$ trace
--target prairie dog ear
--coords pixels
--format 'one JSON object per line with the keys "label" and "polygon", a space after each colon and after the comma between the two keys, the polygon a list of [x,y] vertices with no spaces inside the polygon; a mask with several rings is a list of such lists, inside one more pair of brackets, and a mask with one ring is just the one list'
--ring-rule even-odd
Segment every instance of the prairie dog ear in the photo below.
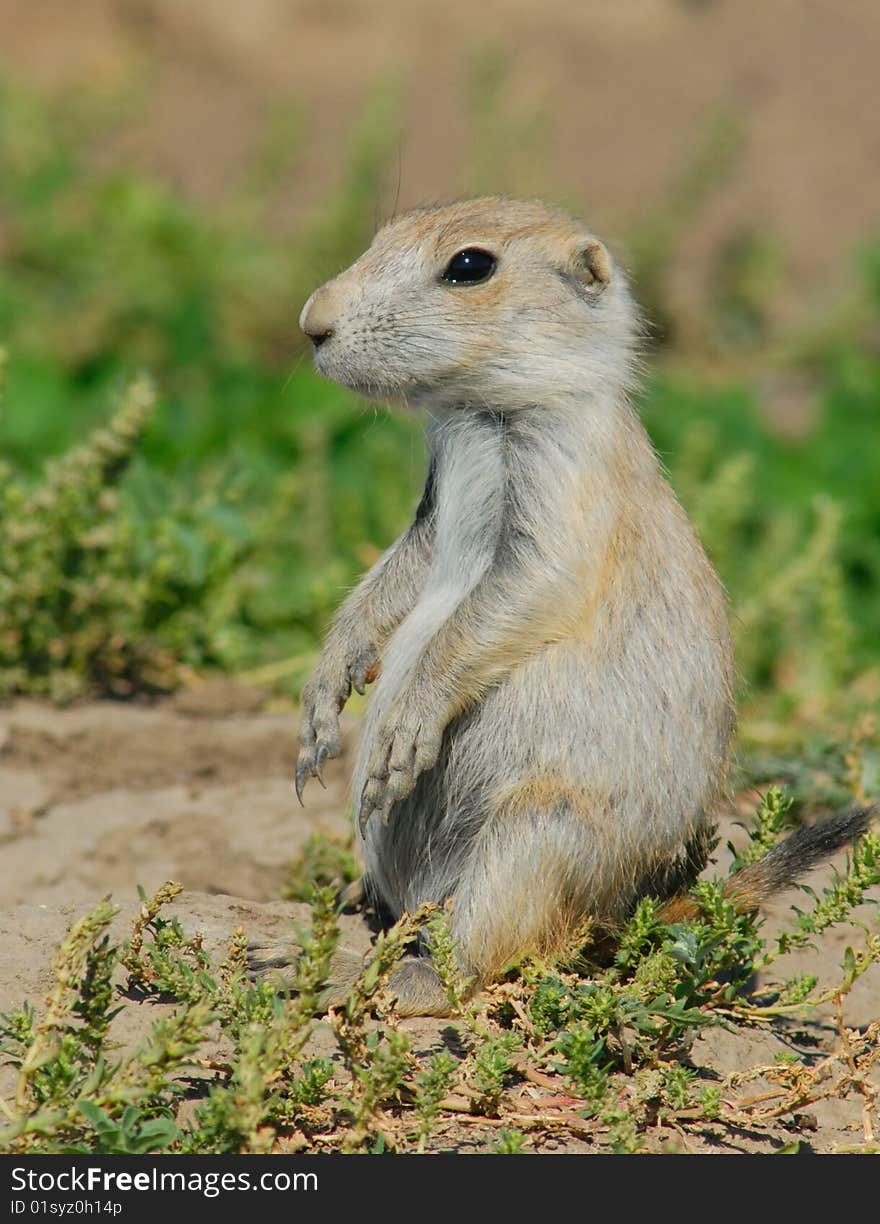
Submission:
{"label": "prairie dog ear", "polygon": [[596,240],[592,239],[584,243],[577,251],[574,262],[574,273],[579,282],[594,295],[601,292],[611,283],[612,267],[610,255],[604,246]]}

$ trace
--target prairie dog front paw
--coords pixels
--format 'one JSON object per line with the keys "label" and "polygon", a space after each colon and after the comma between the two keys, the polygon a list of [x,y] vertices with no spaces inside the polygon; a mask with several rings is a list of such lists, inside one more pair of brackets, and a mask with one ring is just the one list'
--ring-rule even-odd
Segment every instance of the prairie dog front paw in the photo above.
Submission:
{"label": "prairie dog front paw", "polygon": [[407,797],[412,791],[418,776],[435,765],[439,756],[442,740],[442,729],[421,702],[410,702],[403,700],[391,711],[378,732],[367,771],[367,779],[362,792],[358,816],[360,831],[364,834],[371,815],[375,811],[379,812],[386,823],[393,805]]}
{"label": "prairie dog front paw", "polygon": [[305,784],[313,776],[324,786],[322,772],[325,761],[338,756],[341,748],[339,715],[353,689],[362,694],[366,685],[373,682],[382,667],[376,651],[372,646],[361,646],[343,662],[336,666],[323,660],[303,691],[302,698],[302,720],[299,736],[299,749],[295,774],[296,794],[301,804]]}

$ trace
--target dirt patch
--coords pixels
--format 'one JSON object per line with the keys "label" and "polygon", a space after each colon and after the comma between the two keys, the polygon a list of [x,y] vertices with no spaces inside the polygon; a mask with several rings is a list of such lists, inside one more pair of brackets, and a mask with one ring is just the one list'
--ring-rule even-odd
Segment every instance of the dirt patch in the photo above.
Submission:
{"label": "dirt patch", "polygon": [[[82,705],[63,712],[34,702],[19,702],[9,714],[0,713],[5,740],[0,746],[0,768],[16,775],[38,776],[52,801],[70,802],[113,789],[149,790],[181,784],[196,793],[207,787],[273,777],[289,777],[296,750],[295,723],[290,714],[262,714],[255,718],[241,711],[241,699],[224,709],[221,703],[226,685],[196,695],[188,694],[157,707],[116,704]],[[340,784],[347,764],[345,756],[327,768],[330,785]]]}
{"label": "dirt patch", "polygon": [[346,779],[351,766],[352,723],[346,722],[345,752],[326,769],[327,790],[312,786],[305,810],[297,804],[291,782],[296,723],[290,714],[207,713],[210,702],[189,695],[150,708],[106,702],[62,710],[26,701],[0,710],[0,839],[4,865],[0,880],[0,905],[63,905],[77,898],[87,905],[109,890],[121,898],[134,895],[138,883],[150,891],[170,877],[199,892],[235,894],[255,900],[277,899],[290,861],[315,829],[346,830]]}

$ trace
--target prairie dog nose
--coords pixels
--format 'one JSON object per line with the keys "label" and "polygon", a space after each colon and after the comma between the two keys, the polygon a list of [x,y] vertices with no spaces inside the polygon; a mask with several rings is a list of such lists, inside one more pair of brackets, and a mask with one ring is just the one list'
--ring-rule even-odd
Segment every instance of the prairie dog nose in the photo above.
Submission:
{"label": "prairie dog nose", "polygon": [[316,349],[333,335],[333,325],[335,314],[328,293],[322,288],[313,293],[304,306],[300,318],[300,326],[303,332],[309,337]]}

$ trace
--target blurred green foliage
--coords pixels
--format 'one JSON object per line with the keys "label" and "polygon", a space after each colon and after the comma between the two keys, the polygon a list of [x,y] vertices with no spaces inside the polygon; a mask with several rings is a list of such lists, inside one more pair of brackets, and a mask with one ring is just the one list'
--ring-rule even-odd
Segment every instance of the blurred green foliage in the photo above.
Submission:
{"label": "blurred green foliage", "polygon": [[[237,193],[211,210],[188,203],[170,188],[96,156],[113,111],[80,92],[53,105],[7,83],[0,85],[0,346],[6,353],[0,420],[3,489],[0,568],[0,690],[72,693],[87,688],[117,691],[173,682],[181,667],[264,668],[295,692],[303,680],[328,618],[347,587],[404,525],[417,497],[424,464],[417,420],[376,411],[316,377],[298,345],[296,315],[309,290],[355,256],[370,239],[384,185],[395,178],[397,85],[377,91],[352,135],[338,187],[319,212],[283,232],[267,223],[277,176],[296,172],[300,129],[295,111],[281,113]],[[730,591],[742,677],[748,694],[772,693],[783,710],[840,690],[876,663],[880,624],[880,243],[861,252],[849,304],[818,333],[775,346],[778,378],[795,389],[797,430],[781,432],[771,422],[752,364],[728,359],[769,345],[763,299],[778,270],[771,236],[739,234],[723,252],[699,361],[688,364],[662,296],[663,275],[707,193],[726,176],[739,139],[735,126],[718,118],[679,181],[624,242],[636,286],[666,348],[638,403],[663,460]],[[160,401],[121,465],[101,468],[100,446],[42,471],[105,422],[134,376],[146,367],[156,382]],[[503,67],[484,56],[474,62],[474,131],[504,123]],[[73,463],[83,477],[75,509],[48,496],[59,471]],[[15,519],[37,504],[43,516],[23,545]],[[82,540],[102,545],[83,559]],[[720,355],[708,376],[706,353]]]}

